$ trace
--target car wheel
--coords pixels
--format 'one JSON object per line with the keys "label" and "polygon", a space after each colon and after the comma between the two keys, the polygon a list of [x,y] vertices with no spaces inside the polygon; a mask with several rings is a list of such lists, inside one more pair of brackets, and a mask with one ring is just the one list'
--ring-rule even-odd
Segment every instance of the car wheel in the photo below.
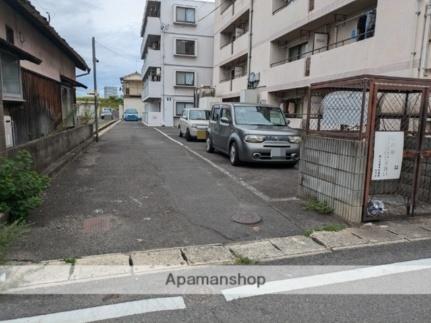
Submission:
{"label": "car wheel", "polygon": [[192,141],[192,137],[188,128],[186,131],[186,133],[185,137],[187,141]]}
{"label": "car wheel", "polygon": [[209,153],[214,153],[215,150],[213,145],[212,140],[210,137],[208,137],[206,143],[206,151]]}
{"label": "car wheel", "polygon": [[180,127],[179,128],[179,137],[181,137],[182,139],[183,135],[183,134]]}
{"label": "car wheel", "polygon": [[238,166],[241,164],[238,153],[238,146],[236,142],[233,142],[230,147],[229,153],[229,157],[230,161],[233,166]]}

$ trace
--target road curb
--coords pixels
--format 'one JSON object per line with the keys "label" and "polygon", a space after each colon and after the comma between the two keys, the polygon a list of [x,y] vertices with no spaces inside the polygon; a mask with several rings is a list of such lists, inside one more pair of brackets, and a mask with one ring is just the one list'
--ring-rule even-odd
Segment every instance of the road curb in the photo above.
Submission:
{"label": "road curb", "polygon": [[[16,282],[19,286],[18,290],[31,288],[48,286],[61,283],[65,284],[142,274],[212,265],[237,265],[258,263],[262,264],[279,260],[306,257],[346,250],[414,242],[416,241],[431,240],[431,218],[418,219],[413,223],[407,221],[403,222],[388,222],[377,225],[364,225],[358,228],[350,228],[337,232],[314,232],[310,237],[302,236],[296,236],[223,244],[215,244],[180,247],[91,256],[65,261],[53,260],[12,267],[24,276],[28,275],[35,277],[41,282],[38,286],[34,281],[30,284],[25,280]],[[51,280],[52,267],[60,271],[63,275],[54,275]],[[420,236],[414,229],[421,229]],[[12,273],[11,277],[18,277],[17,273]],[[39,273],[32,271],[35,267]],[[65,273],[69,273],[66,280]]]}

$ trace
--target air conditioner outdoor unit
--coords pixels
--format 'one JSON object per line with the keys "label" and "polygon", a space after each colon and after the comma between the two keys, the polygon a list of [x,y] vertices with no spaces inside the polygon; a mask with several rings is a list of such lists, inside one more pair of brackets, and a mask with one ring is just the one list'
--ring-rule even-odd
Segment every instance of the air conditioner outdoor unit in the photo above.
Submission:
{"label": "air conditioner outdoor unit", "polygon": [[157,68],[156,71],[156,75],[159,76],[161,75],[161,68]]}
{"label": "air conditioner outdoor unit", "polygon": [[12,120],[10,116],[4,116],[4,125],[5,131],[6,147],[8,148],[13,147],[14,143],[13,142],[13,133]]}

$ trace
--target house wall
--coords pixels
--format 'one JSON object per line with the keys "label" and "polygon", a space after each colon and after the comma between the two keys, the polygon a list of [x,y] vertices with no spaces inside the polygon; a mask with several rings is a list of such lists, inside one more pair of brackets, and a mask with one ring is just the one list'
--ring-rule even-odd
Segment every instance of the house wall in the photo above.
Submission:
{"label": "house wall", "polygon": [[10,8],[4,1],[0,0],[0,37],[6,39],[6,25],[10,26],[14,31],[15,37],[15,46],[20,48],[42,60],[42,64],[38,65],[27,61],[21,61],[21,66],[25,68],[57,81],[60,81],[60,75],[64,75],[71,79],[75,79],[75,65],[71,59],[66,55],[45,36],[19,14]]}
{"label": "house wall", "polygon": [[[194,94],[194,87],[182,87],[176,86],[176,71],[189,71],[195,73],[195,86],[212,85],[213,65],[213,30],[214,14],[210,14],[214,7],[214,3],[202,1],[182,0],[162,0],[161,5],[161,11],[160,18],[149,18],[146,32],[143,38],[144,43],[150,33],[161,33],[161,49],[157,51],[150,50],[144,62],[144,71],[148,67],[160,67],[162,73],[160,82],[151,82],[145,79],[144,93],[143,97],[151,96],[151,100],[145,103],[147,111],[154,111],[159,104],[154,99],[160,100],[162,119],[165,126],[175,126],[177,119],[175,110],[177,102],[193,102]],[[196,25],[184,25],[175,23],[175,9],[177,5],[196,8]],[[175,39],[190,39],[196,41],[196,57],[187,57],[175,55]],[[160,31],[160,26],[164,26],[164,30]]]}
{"label": "house wall", "polygon": [[131,97],[124,97],[124,110],[132,108],[138,110],[140,116],[142,117],[145,109],[145,105],[142,101],[140,97],[135,97],[137,98]]}
{"label": "house wall", "polygon": [[[420,59],[427,1],[423,0],[414,1],[396,0],[315,0],[315,8],[311,13],[308,9],[309,1],[297,0],[273,15],[272,1],[263,1],[255,0],[251,66],[251,72],[260,73],[259,91],[261,101],[277,104],[281,101],[272,94],[278,91],[307,87],[312,83],[368,73],[393,76],[416,77],[427,77],[430,61],[429,57],[424,57],[422,61],[425,62],[425,75],[420,75],[418,71]],[[358,11],[377,1],[377,19],[375,37],[347,45],[311,56],[310,75],[305,76],[306,62],[305,58],[293,62],[271,67],[271,63],[275,61],[275,53],[271,47],[273,41],[285,35],[296,34],[300,38],[300,30],[320,31],[327,22],[334,23],[334,12],[342,12],[348,6],[352,5],[353,10],[357,7]],[[237,0],[235,10],[228,9],[222,14],[219,8],[216,13],[214,63],[215,67],[214,80],[218,96],[227,97],[238,95],[238,89],[233,90],[220,81],[217,69],[227,61],[223,59],[223,51],[220,47],[220,31],[226,28],[245,11],[251,7],[251,0]],[[348,35],[354,27],[347,23],[341,34]],[[324,20],[320,26],[314,24],[319,18]],[[332,32],[329,42],[335,41]],[[247,84],[243,82],[242,89],[246,88]],[[220,0],[216,0],[216,6],[220,5]],[[233,56],[227,60],[234,60]]]}

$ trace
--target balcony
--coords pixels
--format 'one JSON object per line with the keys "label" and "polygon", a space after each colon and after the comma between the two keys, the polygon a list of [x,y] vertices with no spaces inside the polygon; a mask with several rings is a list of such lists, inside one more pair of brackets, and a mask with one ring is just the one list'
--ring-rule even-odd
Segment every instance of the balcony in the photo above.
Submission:
{"label": "balcony", "polygon": [[161,37],[161,22],[159,17],[147,17],[146,27],[143,31],[143,41],[141,47],[141,56],[143,56],[145,50],[148,43],[148,40],[150,36],[157,36]]}
{"label": "balcony", "polygon": [[148,48],[144,61],[144,64],[142,70],[142,75],[145,76],[149,67],[161,67],[162,65],[162,60],[161,51]]}
{"label": "balcony", "polygon": [[[221,7],[222,9],[221,18],[219,21],[219,27],[224,26],[243,14],[246,10],[250,8],[250,0],[234,0],[230,6],[226,5],[225,7]],[[226,1],[227,4],[230,1]]]}
{"label": "balcony", "polygon": [[221,48],[220,53],[220,62],[224,62],[235,59],[236,58],[247,53],[248,53],[249,41],[249,32],[248,32],[239,37],[235,41],[228,44]]}
{"label": "balcony", "polygon": [[247,89],[247,76],[240,76],[242,77],[235,78],[231,80],[222,81],[217,85],[216,90],[217,96],[227,96],[231,94],[236,95],[234,96],[239,96],[241,91],[245,89]]}
{"label": "balcony", "polygon": [[310,56],[311,62],[309,69],[309,76],[305,76],[307,58],[303,58],[270,68],[266,77],[267,86],[274,88],[298,88],[307,86],[313,82],[319,82],[337,78],[351,76],[359,73],[363,74],[368,72],[363,68],[372,67],[370,61],[373,57],[370,52],[374,47],[374,38],[370,38],[365,40],[340,47],[324,52]]}
{"label": "balcony", "polygon": [[142,97],[142,101],[145,102],[149,102],[157,100],[160,100],[162,97],[162,82],[158,81],[154,81],[147,80],[145,83],[143,92]]}

